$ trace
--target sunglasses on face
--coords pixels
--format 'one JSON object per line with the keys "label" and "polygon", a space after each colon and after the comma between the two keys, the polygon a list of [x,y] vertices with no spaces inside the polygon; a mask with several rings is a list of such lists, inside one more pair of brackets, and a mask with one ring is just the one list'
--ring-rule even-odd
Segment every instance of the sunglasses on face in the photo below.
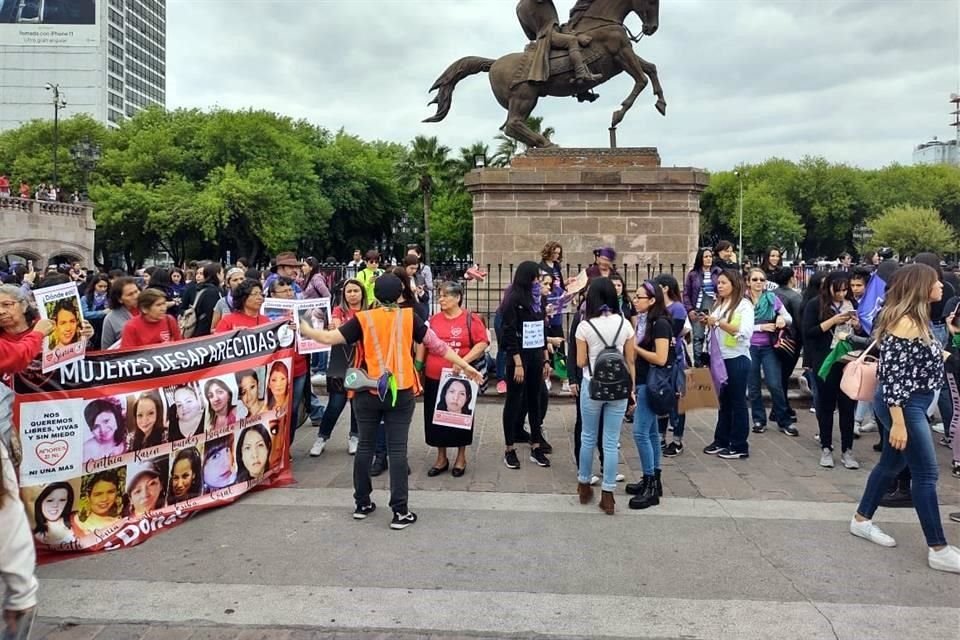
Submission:
{"label": "sunglasses on face", "polygon": [[751,278],[750,281],[753,282],[758,282],[762,283],[767,281],[766,280],[765,278]]}

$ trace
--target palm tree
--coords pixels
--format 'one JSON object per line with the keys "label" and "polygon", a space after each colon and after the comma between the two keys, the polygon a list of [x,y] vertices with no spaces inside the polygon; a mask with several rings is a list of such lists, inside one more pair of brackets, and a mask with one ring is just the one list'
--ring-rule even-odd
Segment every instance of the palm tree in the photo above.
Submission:
{"label": "palm tree", "polygon": [[449,158],[450,148],[439,144],[437,137],[416,136],[412,142],[410,151],[399,167],[401,181],[406,187],[420,194],[423,198],[424,218],[424,261],[429,261],[430,245],[429,217],[434,186],[450,184],[456,175],[457,161]]}
{"label": "palm tree", "polygon": [[477,167],[477,158],[483,158],[483,167],[493,165],[493,159],[490,154],[488,145],[478,140],[468,147],[461,147],[460,152],[460,158],[456,161],[458,166],[458,171],[462,176]]}
{"label": "palm tree", "polygon": [[[512,138],[500,133],[495,139],[499,142],[492,164],[495,166],[507,166],[511,163],[512,159],[518,152],[521,153],[527,150],[526,146]],[[543,124],[543,117],[529,116],[526,121],[527,126],[532,130],[550,140],[555,133],[555,129],[551,127],[542,128]]]}

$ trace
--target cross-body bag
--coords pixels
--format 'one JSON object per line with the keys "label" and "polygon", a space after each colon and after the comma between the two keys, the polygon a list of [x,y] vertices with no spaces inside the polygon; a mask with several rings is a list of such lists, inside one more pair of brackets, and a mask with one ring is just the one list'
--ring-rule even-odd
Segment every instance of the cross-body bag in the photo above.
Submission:
{"label": "cross-body bag", "polygon": [[206,290],[204,288],[196,297],[192,305],[182,313],[179,319],[179,327],[181,335],[185,339],[193,337],[196,330],[196,326],[198,321],[198,317],[196,311],[198,304]]}

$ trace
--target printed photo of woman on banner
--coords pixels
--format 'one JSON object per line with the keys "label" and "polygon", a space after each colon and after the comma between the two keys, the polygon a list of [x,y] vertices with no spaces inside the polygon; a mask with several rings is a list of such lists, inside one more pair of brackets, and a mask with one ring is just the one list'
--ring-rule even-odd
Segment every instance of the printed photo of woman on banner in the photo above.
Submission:
{"label": "printed photo of woman on banner", "polygon": [[204,396],[207,401],[210,410],[208,414],[207,427],[208,432],[219,431],[237,422],[239,416],[237,409],[237,391],[235,387],[236,381],[231,377],[221,377],[208,379],[203,384]]}
{"label": "printed photo of woman on banner", "polygon": [[202,494],[203,487],[202,474],[202,445],[188,447],[175,452],[171,456],[169,485],[167,493],[167,501],[170,506],[180,502],[197,498]]}
{"label": "printed photo of woman on banner", "polygon": [[127,434],[123,399],[118,397],[97,398],[89,402],[84,409],[84,420],[88,430],[83,446],[83,458],[84,462],[112,456],[119,456],[127,451]]}
{"label": "printed photo of woman on banner", "polygon": [[259,480],[270,469],[270,457],[272,445],[272,440],[267,428],[260,424],[254,424],[243,429],[238,437],[236,457],[237,461],[237,482],[243,482],[251,480]]}
{"label": "printed photo of woman on banner", "polygon": [[167,467],[168,461],[166,456],[154,458],[148,461],[131,463],[127,468],[127,485],[124,497],[123,516],[132,518],[140,517],[164,507],[166,502],[167,480]]}
{"label": "printed photo of woman on banner", "polygon": [[120,467],[83,476],[81,486],[81,494],[79,502],[79,507],[74,524],[74,528],[78,528],[84,532],[89,533],[107,528],[114,524],[120,519],[123,507],[122,490],[126,475],[126,469]]}
{"label": "printed photo of woman on banner", "polygon": [[203,492],[207,493],[227,487],[236,483],[237,475],[234,453],[234,436],[232,433],[206,442],[204,447],[203,480]]}
{"label": "printed photo of woman on banner", "polygon": [[440,384],[440,391],[437,395],[433,418],[434,424],[469,430],[473,428],[473,419],[477,398],[479,394],[479,385],[467,378],[455,375],[451,370],[445,369],[442,374]]}
{"label": "printed photo of woman on banner", "polygon": [[46,373],[57,369],[66,364],[83,358],[86,348],[86,342],[81,335],[83,320],[81,312],[81,303],[77,287],[72,283],[65,284],[37,290],[34,294],[38,310],[42,318],[50,320],[54,325],[54,330],[44,344],[41,357],[42,371]]}
{"label": "printed photo of woman on banner", "polygon": [[204,398],[197,383],[188,383],[166,388],[165,393],[169,408],[169,441],[173,443],[203,433],[205,428],[205,420],[207,409]]}
{"label": "printed photo of woman on banner", "polygon": [[261,415],[267,410],[266,393],[266,367],[259,367],[236,372],[235,378],[239,393],[240,400],[246,411],[246,416],[251,418]]}
{"label": "printed photo of woman on banner", "polygon": [[[69,482],[55,482],[50,484],[26,488],[23,492],[26,505],[33,505],[32,514],[27,510],[32,523],[34,536],[39,543],[55,547],[75,543],[78,535],[82,535],[82,531],[73,529],[76,516],[77,498],[80,492],[80,480],[76,479]],[[31,503],[30,498],[36,496]]]}
{"label": "printed photo of woman on banner", "polygon": [[129,443],[127,447],[128,451],[136,451],[145,448],[153,447],[166,442],[167,429],[165,419],[165,406],[159,390],[150,390],[128,398],[127,426]]}

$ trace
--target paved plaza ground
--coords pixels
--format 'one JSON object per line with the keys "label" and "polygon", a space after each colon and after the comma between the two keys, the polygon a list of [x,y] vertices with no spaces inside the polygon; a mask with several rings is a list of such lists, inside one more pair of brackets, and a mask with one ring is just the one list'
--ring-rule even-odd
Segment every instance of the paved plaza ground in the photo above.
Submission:
{"label": "paved plaza ground", "polygon": [[[798,439],[772,431],[751,437],[751,458],[744,461],[725,461],[700,453],[711,438],[715,413],[703,410],[688,417],[685,453],[664,461],[665,499],[658,508],[631,512],[620,485],[617,516],[606,517],[593,504],[581,507],[574,494],[576,479],[571,450],[575,406],[568,400],[554,400],[547,421],[547,435],[555,449],[552,468],[536,468],[520,445],[522,470],[508,470],[502,463],[501,404],[481,402],[466,476],[427,478],[435,453],[425,446],[419,409],[411,433],[411,506],[421,520],[407,531],[390,531],[386,474],[375,480],[377,512],[364,522],[352,521],[352,458],[346,454],[347,416],[343,417],[326,452],[319,459],[306,456],[315,433],[302,430],[295,445],[295,485],[251,494],[234,505],[204,514],[135,548],[41,566],[41,618],[33,637],[47,640],[168,639],[340,639],[565,638],[853,639],[950,637],[960,626],[960,579],[928,569],[922,534],[913,510],[879,510],[876,520],[899,541],[895,549],[882,548],[850,535],[846,527],[876,455],[871,449],[876,433],[857,440],[855,450],[864,467],[858,471],[820,468],[814,415],[801,409]],[[943,513],[960,510],[960,482],[949,475],[949,450],[936,446],[941,462],[940,499]],[[640,460],[626,424],[619,470],[632,482],[640,477]],[[960,526],[944,521],[948,539],[960,543]]]}

